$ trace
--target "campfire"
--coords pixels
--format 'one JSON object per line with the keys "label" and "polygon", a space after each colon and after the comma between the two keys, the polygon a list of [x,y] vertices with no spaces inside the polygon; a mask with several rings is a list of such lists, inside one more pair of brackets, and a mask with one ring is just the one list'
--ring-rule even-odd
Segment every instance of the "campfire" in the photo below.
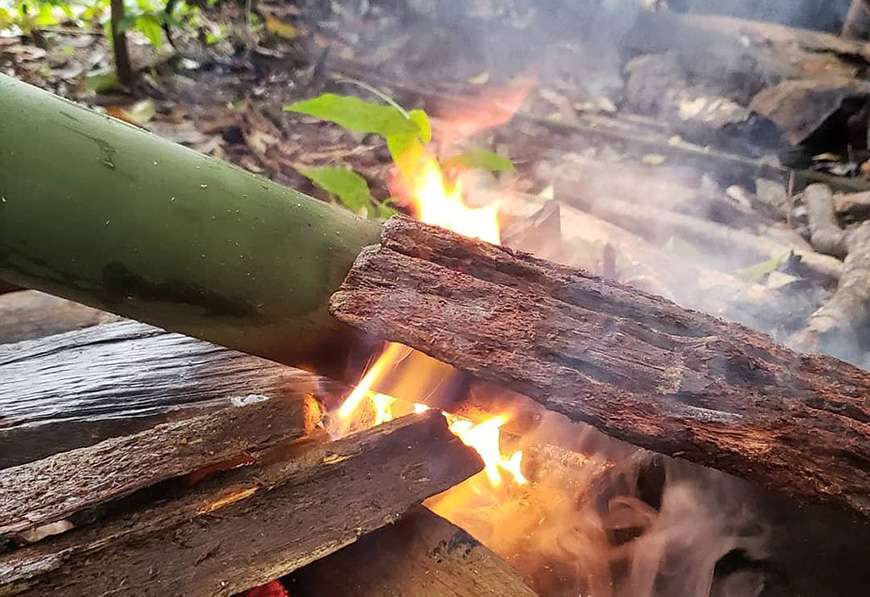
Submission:
{"label": "campfire", "polygon": [[[266,597],[761,597],[858,595],[866,586],[866,544],[870,537],[870,373],[861,367],[867,339],[842,321],[865,318],[866,304],[852,299],[866,281],[867,201],[850,193],[860,167],[832,158],[831,140],[866,116],[867,84],[842,80],[870,70],[870,51],[863,42],[746,20],[680,15],[646,2],[624,33],[619,107],[606,92],[610,52],[596,60],[560,42],[548,47],[545,60],[501,80],[498,72],[462,72],[463,94],[444,82],[431,82],[433,102],[389,59],[369,48],[321,55],[309,77],[268,118],[236,105],[246,124],[233,132],[263,165],[305,182],[317,200],[0,75],[0,112],[19,115],[0,124],[0,137],[25,140],[0,155],[0,276],[92,306],[26,291],[0,296],[0,310],[25,322],[0,334],[0,595],[158,595]],[[772,127],[794,153],[814,151],[815,170],[736,152]],[[566,52],[568,65],[591,75],[585,98],[560,96]],[[66,168],[67,180],[29,182],[8,173],[47,168]],[[325,141],[316,151],[285,153],[313,129]],[[304,132],[284,139],[278,116]],[[311,34],[317,50],[335,27]],[[831,171],[849,166],[850,177],[835,181]],[[400,40],[413,61],[416,39]],[[835,107],[821,119],[812,107]]]}

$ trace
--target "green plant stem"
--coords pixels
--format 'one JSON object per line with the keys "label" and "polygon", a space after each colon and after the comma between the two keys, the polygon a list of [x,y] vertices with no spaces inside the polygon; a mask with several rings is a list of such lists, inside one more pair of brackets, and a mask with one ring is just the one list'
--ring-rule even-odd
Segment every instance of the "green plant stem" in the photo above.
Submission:
{"label": "green plant stem", "polygon": [[326,304],[363,246],[378,243],[379,225],[153,135],[0,74],[0,278],[243,351],[328,374],[343,370],[352,333],[327,314]]}
{"label": "green plant stem", "polygon": [[120,25],[124,18],[125,14],[124,4],[123,0],[111,0],[110,2],[111,16],[110,14],[112,44],[116,73],[121,84],[127,87],[131,86],[134,81],[134,75],[131,64],[127,44],[126,33],[122,31]]}

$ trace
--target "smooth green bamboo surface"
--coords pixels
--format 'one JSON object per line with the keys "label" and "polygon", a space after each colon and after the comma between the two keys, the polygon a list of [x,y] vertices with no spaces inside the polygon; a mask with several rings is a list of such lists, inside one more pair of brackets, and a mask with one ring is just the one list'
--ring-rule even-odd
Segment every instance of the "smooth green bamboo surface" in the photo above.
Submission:
{"label": "smooth green bamboo surface", "polygon": [[363,246],[378,242],[379,225],[269,181],[0,74],[0,278],[249,353],[327,373],[343,366],[350,332],[327,314],[326,304]]}

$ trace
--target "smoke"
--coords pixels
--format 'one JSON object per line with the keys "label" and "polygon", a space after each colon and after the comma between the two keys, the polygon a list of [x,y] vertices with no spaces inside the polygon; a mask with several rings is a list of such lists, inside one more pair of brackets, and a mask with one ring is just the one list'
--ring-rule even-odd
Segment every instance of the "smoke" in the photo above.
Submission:
{"label": "smoke", "polygon": [[[550,414],[536,431],[518,440],[527,458],[525,468],[532,484],[495,491],[478,476],[426,503],[429,508],[465,529],[511,563],[542,596],[635,597],[758,597],[764,586],[764,575],[741,565],[723,573],[721,563],[729,558],[754,562],[767,558],[768,533],[743,482],[721,473],[643,451],[604,436],[591,427],[573,424]],[[574,451],[553,447],[553,443],[584,448],[585,457]]]}
{"label": "smoke", "polygon": [[[645,452],[548,413],[538,427],[504,448],[524,450],[524,471],[532,483],[493,490],[480,475],[427,502],[428,507],[460,526],[510,562],[541,595],[556,597],[759,597],[771,582],[762,565],[772,557],[768,515],[757,507],[755,494],[745,483],[718,472]],[[753,61],[744,39],[714,44],[715,34],[694,40],[699,58],[694,65],[683,65],[666,52],[652,53],[649,81],[634,77],[635,89],[626,87],[626,63],[635,55],[622,42],[649,11],[675,10],[767,19],[792,25],[837,28],[849,1],[804,0],[707,2],[702,0],[591,0],[584,2],[515,0],[407,1],[413,17],[401,21],[402,33],[410,38],[400,65],[378,65],[400,80],[423,82],[430,89],[450,80],[487,81],[495,86],[520,76],[533,76],[540,82],[524,109],[568,121],[577,106],[644,109],[629,94],[650,100],[644,116],[663,119],[662,101],[667,97],[674,102],[670,116],[683,122],[686,134],[705,135],[713,118],[736,119],[746,117],[739,109],[758,88],[758,80],[740,81],[741,69]],[[736,173],[707,173],[660,154],[627,159],[621,150],[592,137],[570,148],[548,147],[549,161],[534,170],[539,182],[556,184],[556,196],[579,198],[587,216],[562,217],[562,233],[574,254],[561,256],[564,262],[595,269],[603,244],[615,254],[613,271],[597,271],[695,308],[734,319],[783,340],[825,297],[807,290],[798,277],[777,271],[770,286],[758,285],[750,270],[772,256],[758,247],[711,233],[731,228],[744,229],[748,235],[793,242],[792,233],[757,215],[758,202],[750,190],[731,186]],[[429,364],[413,375],[398,375],[380,390],[410,401],[449,404],[451,395],[465,390],[460,379]],[[708,85],[698,84],[700,69],[729,71]],[[687,88],[685,97],[671,92],[678,84]],[[686,229],[700,224],[693,237]],[[766,146],[747,148],[761,154]]]}

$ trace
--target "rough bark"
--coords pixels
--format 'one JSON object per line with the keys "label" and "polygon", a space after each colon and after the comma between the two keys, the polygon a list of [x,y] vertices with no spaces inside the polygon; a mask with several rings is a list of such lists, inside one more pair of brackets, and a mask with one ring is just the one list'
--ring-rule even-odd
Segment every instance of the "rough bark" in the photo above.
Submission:
{"label": "rough bark", "polygon": [[69,301],[34,291],[23,290],[0,295],[0,344],[17,342],[70,331],[116,320],[117,316]]}
{"label": "rough bark", "polygon": [[568,268],[403,219],[393,219],[386,226],[381,245],[364,250],[330,307],[336,317],[373,335],[411,346],[469,373],[512,388],[569,417],[592,424],[607,433],[640,446],[709,466],[796,496],[834,502],[870,516],[870,373],[826,356],[801,355],[773,343],[766,335],[679,307],[663,299]]}
{"label": "rough bark", "polygon": [[381,529],[328,557],[313,563],[298,571],[292,577],[291,591],[294,597],[459,597],[532,597],[536,595],[505,562],[464,531],[421,506],[397,523]]}
{"label": "rough bark", "polygon": [[312,430],[317,421],[318,406],[314,400],[299,399],[289,400],[267,400],[237,407],[233,406],[204,415],[161,425],[137,434],[107,440],[93,446],[62,453],[25,465],[5,469],[0,474],[0,545],[6,540],[32,542],[35,529],[87,513],[99,505],[122,498],[138,490],[184,474],[229,462],[231,467],[235,459],[251,459],[250,454],[280,442],[293,440]]}
{"label": "rough bark", "polygon": [[284,399],[298,398],[310,393],[327,394],[338,391],[337,384],[306,372],[135,322],[118,322],[45,338],[0,346],[0,464],[0,468],[21,464],[59,452],[93,444],[105,439],[137,432],[163,422],[225,406],[229,399],[255,395]]}
{"label": "rough bark", "polygon": [[329,295],[337,288],[362,246],[377,241],[378,224],[183,147],[0,74],[0,142],[5,149],[0,155],[0,279],[266,358],[353,380],[356,372],[346,371],[347,357],[354,341],[348,328],[329,317],[326,306]]}
{"label": "rough bark", "polygon": [[66,595],[70,597],[131,591],[139,595],[185,595],[191,597],[229,595],[269,581],[334,552],[365,534],[393,521],[424,498],[449,487],[483,468],[480,459],[448,431],[443,417],[435,412],[403,418],[337,441],[320,444],[299,454],[273,454],[279,461],[227,471],[197,485],[173,499],[159,502],[133,512],[120,512],[98,526],[76,530],[0,557],[0,595]]}

